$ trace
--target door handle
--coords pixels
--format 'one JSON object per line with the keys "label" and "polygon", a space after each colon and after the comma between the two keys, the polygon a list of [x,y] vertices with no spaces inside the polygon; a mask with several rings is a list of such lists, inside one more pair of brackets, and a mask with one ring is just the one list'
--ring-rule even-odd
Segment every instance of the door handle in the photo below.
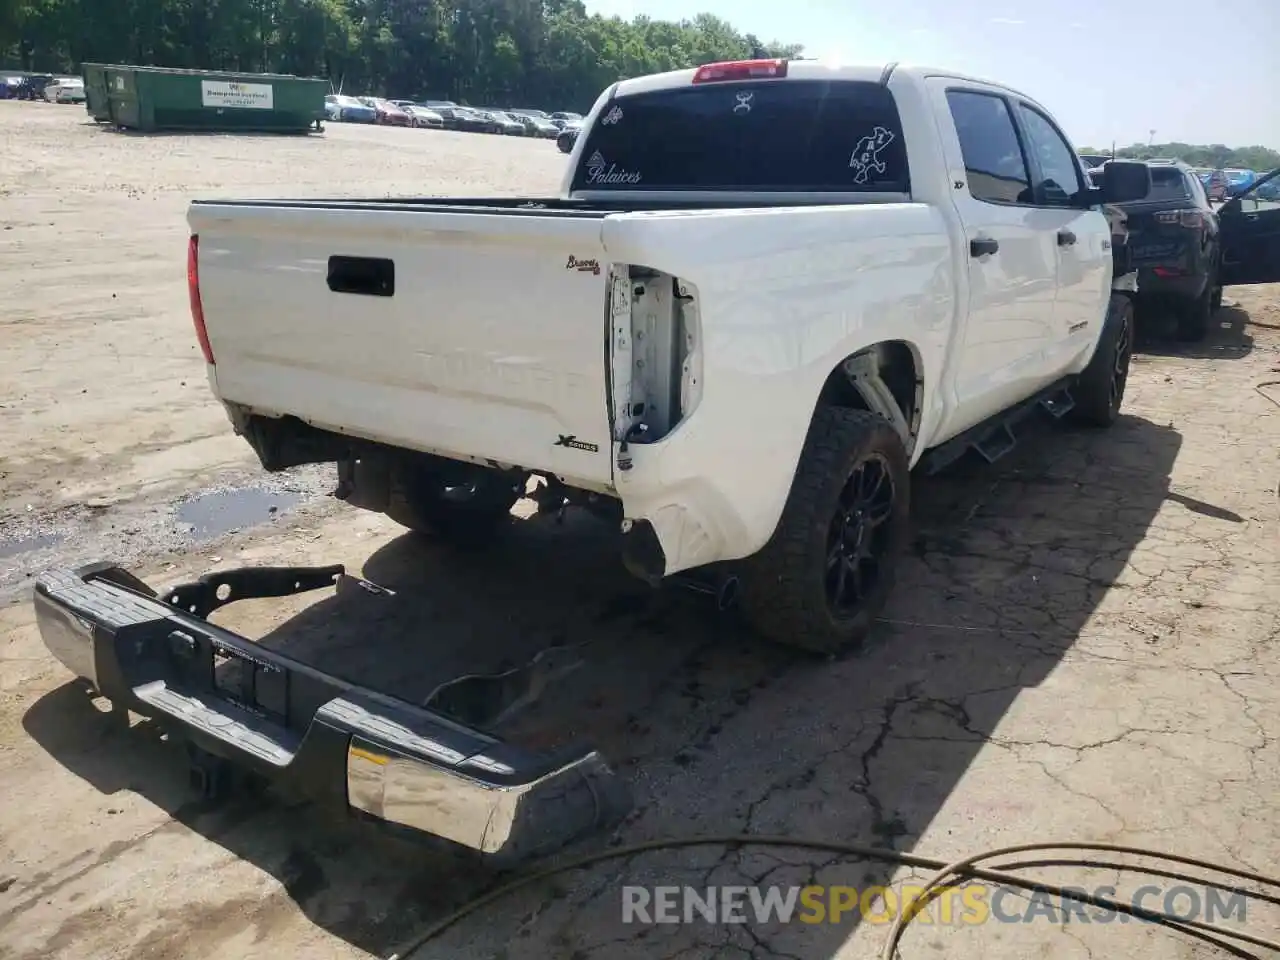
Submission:
{"label": "door handle", "polygon": [[333,255],[328,258],[327,285],[332,292],[371,296],[392,297],[395,291],[395,279],[394,260],[383,258]]}
{"label": "door handle", "polygon": [[1063,229],[1058,232],[1057,237],[1058,246],[1071,246],[1075,244],[1077,239],[1076,235],[1071,230]]}
{"label": "door handle", "polygon": [[998,241],[992,238],[976,238],[970,241],[970,248],[971,256],[976,258],[988,255],[994,254],[999,250],[999,245]]}

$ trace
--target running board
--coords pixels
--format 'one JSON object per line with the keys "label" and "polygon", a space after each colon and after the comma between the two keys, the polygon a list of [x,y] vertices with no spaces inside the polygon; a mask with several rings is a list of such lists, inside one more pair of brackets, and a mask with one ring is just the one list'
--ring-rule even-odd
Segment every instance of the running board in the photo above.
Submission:
{"label": "running board", "polygon": [[1042,411],[1054,420],[1060,420],[1074,408],[1075,402],[1070,391],[1075,381],[1074,376],[1059,381],[1022,402],[979,424],[925,453],[919,464],[919,469],[926,475],[934,475],[957,461],[972,449],[989,464],[1004,457],[1016,447],[1018,438],[1014,428],[1038,411]]}
{"label": "running board", "polygon": [[1076,405],[1073,397],[1068,388],[1064,387],[1054,394],[1040,399],[1040,405],[1053,419],[1060,420],[1074,409]]}
{"label": "running board", "polygon": [[988,463],[993,463],[1010,452],[1016,447],[1017,439],[1007,423],[1002,422],[985,436],[971,444],[972,449]]}

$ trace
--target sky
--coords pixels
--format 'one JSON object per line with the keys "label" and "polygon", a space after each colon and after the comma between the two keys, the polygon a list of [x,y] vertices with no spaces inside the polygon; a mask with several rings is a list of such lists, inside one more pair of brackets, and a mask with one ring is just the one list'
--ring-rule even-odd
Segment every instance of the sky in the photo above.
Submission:
{"label": "sky", "polygon": [[852,63],[913,63],[962,72],[1011,86],[1041,102],[1058,119],[1077,148],[1156,142],[1223,143],[1233,147],[1259,144],[1280,148],[1280,0],[1074,0],[978,0],[613,0],[583,0],[590,13],[678,20],[706,11],[765,41],[804,43],[806,56],[829,57]]}

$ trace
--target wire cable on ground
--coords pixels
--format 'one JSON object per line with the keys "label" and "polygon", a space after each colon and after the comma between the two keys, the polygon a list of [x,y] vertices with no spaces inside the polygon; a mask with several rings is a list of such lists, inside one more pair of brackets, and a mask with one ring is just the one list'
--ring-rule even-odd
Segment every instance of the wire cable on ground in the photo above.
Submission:
{"label": "wire cable on ground", "polygon": [[1261,396],[1280,407],[1280,401],[1268,393],[1264,388],[1280,386],[1280,380],[1274,380],[1270,381],[1265,381],[1255,384],[1255,389]]}
{"label": "wire cable on ground", "polygon": [[[410,955],[473,913],[514,892],[568,872],[653,851],[709,846],[748,847],[777,847],[820,851],[861,859],[869,859],[936,871],[925,885],[926,891],[938,891],[948,878],[975,879],[1035,891],[1129,915],[1188,934],[1211,943],[1238,956],[1253,957],[1228,942],[1233,940],[1280,952],[1280,943],[1228,928],[1158,910],[1151,910],[1046,882],[1032,880],[1013,873],[975,866],[981,861],[1039,850],[1072,850],[1128,854],[1196,867],[1261,885],[1280,889],[1279,879],[1196,858],[1125,845],[1086,842],[1032,843],[1000,847],[951,862],[869,845],[767,835],[735,834],[648,841],[599,851],[524,874],[472,900],[420,933],[390,956],[388,960],[409,960]],[[897,912],[881,957],[893,960],[898,942],[911,918],[919,914],[926,892],[908,909]],[[1225,889],[1219,882],[1170,871],[1167,876],[1208,887]],[[1116,864],[1083,859],[1073,861],[1076,866],[1114,868]]]}

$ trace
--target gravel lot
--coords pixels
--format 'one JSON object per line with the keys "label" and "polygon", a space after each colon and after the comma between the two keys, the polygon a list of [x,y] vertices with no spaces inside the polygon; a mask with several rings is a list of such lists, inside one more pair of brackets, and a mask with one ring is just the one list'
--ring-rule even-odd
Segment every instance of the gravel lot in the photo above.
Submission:
{"label": "gravel lot", "polygon": [[[919,484],[915,548],[876,638],[857,657],[810,663],[758,643],[691,594],[646,591],[620,571],[608,530],[586,517],[515,522],[502,546],[462,558],[325,498],[330,476],[317,469],[264,481],[208,392],[189,323],[182,275],[190,197],[537,193],[555,190],[564,160],[550,141],[336,126],[313,138],[132,136],[94,128],[76,108],[0,102],[0,586],[12,599],[0,612],[0,958],[348,958],[383,954],[489,882],[472,865],[275,798],[210,806],[192,799],[181,755],[146,722],[117,731],[43,651],[22,591],[32,571],[97,555],[124,558],[163,582],[224,564],[342,562],[398,592],[393,598],[350,591],[228,610],[224,622],[354,678],[420,699],[443,669],[480,668],[556,643],[587,641],[588,664],[511,732],[516,737],[590,737],[634,785],[636,812],[615,834],[622,841],[743,830],[885,844],[943,858],[1037,838],[1144,844],[1275,873],[1280,862],[1280,500],[1280,388],[1256,386],[1280,378],[1280,289],[1232,290],[1211,341],[1188,351],[1151,339],[1136,359],[1124,420],[1104,436],[1044,427],[996,467],[967,467]],[[562,878],[488,908],[421,952],[422,958],[870,958],[886,931],[874,923],[777,927],[622,926],[622,883],[882,883],[911,876],[876,864],[779,851],[704,850],[648,855]],[[922,926],[907,932],[903,957],[1192,957],[1224,955],[1148,926],[1040,921],[970,928]],[[1123,896],[1158,877],[1049,867],[1041,875],[1079,885],[1113,884]],[[1280,908],[1258,901],[1247,915],[1253,933],[1280,938]]]}

